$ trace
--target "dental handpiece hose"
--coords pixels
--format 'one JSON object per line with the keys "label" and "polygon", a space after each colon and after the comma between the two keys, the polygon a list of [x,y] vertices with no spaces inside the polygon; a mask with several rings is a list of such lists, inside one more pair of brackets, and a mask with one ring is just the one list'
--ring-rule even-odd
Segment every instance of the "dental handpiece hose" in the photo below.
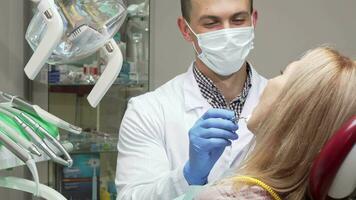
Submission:
{"label": "dental handpiece hose", "polygon": [[38,135],[28,126],[17,117],[15,119],[18,124],[32,137],[35,143],[37,143],[38,147],[39,145],[43,151],[55,162],[65,166],[69,166],[73,163],[64,160],[56,155],[47,145],[43,143]]}
{"label": "dental handpiece hose", "polygon": [[40,132],[45,135],[60,152],[67,158],[68,166],[71,166],[73,163],[73,161],[71,157],[67,151],[61,143],[46,130],[37,123],[30,117],[26,114],[25,113],[21,113],[21,116],[25,118],[34,128],[34,131],[37,132],[39,131]]}
{"label": "dental handpiece hose", "polygon": [[0,140],[4,146],[5,147],[17,157],[26,164],[30,171],[36,184],[36,189],[35,196],[38,196],[39,194],[39,177],[36,165],[34,160],[30,153],[28,152],[17,144],[17,143],[12,140],[1,130],[0,131]]}
{"label": "dental handpiece hose", "polygon": [[3,128],[3,129],[12,140],[18,143],[18,144],[26,149],[32,153],[38,156],[41,156],[41,154],[37,148],[35,144],[32,143],[26,139],[7,124],[0,120],[0,127]]}
{"label": "dental handpiece hose", "polygon": [[4,130],[0,130],[0,139],[4,146],[13,153],[21,160],[26,163],[28,160],[32,159],[31,155],[27,152],[26,151],[26,150],[21,147],[15,142],[7,136],[7,134],[2,131]]}
{"label": "dental handpiece hose", "polygon": [[[20,125],[23,129],[32,139],[48,156],[56,162],[70,167],[73,163],[73,161],[71,157],[62,144],[46,130],[42,127],[29,116],[28,114],[21,111],[15,108],[9,107],[4,106],[6,105],[0,105],[0,111],[12,118],[14,120],[15,120],[18,125]],[[66,161],[59,157],[54,153],[52,148],[51,148],[38,136],[36,132],[41,132],[54,146],[56,148],[66,157],[67,161]],[[21,116],[27,120],[27,123],[29,123],[35,128],[33,129],[30,127],[22,120],[17,116],[14,113]]]}
{"label": "dental handpiece hose", "polygon": [[36,105],[33,105],[20,98],[16,96],[11,95],[7,93],[3,92],[0,91],[0,95],[5,99],[10,102],[12,106],[28,113],[30,113],[41,118],[46,121],[58,127],[68,131],[75,134],[79,134],[83,131],[82,130],[81,128],[73,125],[59,118],[44,110],[40,107]]}
{"label": "dental handpiece hose", "polygon": [[[0,111],[11,117],[16,121],[18,125],[20,125],[27,134],[31,136],[31,137],[40,148],[52,159],[56,162],[63,165],[68,166],[70,167],[73,163],[73,161],[71,157],[62,144],[46,130],[42,127],[29,116],[28,114],[21,111],[15,108],[4,106],[6,105],[0,105]],[[64,160],[58,156],[54,153],[52,148],[47,145],[37,134],[36,132],[41,132],[54,146],[56,148],[66,157],[67,161]],[[27,120],[27,123],[29,123],[35,128],[33,129],[30,127],[22,120],[17,116],[14,113],[21,116]]]}

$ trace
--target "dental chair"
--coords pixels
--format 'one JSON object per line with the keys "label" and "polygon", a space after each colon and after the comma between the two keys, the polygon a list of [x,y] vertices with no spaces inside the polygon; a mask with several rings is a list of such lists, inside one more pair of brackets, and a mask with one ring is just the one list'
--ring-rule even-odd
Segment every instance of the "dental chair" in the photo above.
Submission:
{"label": "dental chair", "polygon": [[355,195],[356,185],[356,114],[340,128],[327,143],[314,161],[309,179],[309,189],[310,197],[314,200],[341,199],[344,199],[349,197]]}

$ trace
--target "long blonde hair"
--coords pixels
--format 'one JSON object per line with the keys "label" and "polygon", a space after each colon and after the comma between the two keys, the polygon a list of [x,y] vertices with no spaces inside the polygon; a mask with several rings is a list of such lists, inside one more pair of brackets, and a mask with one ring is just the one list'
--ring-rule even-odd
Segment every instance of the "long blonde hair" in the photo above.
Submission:
{"label": "long blonde hair", "polygon": [[301,60],[303,64],[297,71],[294,76],[290,78],[284,87],[282,92],[273,105],[267,118],[260,123],[256,130],[256,147],[237,174],[241,175],[245,175],[257,178],[270,186],[276,191],[285,199],[304,199],[308,183],[308,178],[312,162],[317,154],[336,130],[347,120],[356,113],[356,63],[350,59],[342,55],[333,49],[325,47],[321,47],[308,52]]}

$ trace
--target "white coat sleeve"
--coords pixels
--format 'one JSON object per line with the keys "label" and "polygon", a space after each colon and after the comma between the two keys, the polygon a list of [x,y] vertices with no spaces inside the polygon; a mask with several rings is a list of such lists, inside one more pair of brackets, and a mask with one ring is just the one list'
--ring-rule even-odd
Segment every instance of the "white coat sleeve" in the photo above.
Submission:
{"label": "white coat sleeve", "polygon": [[170,166],[165,149],[163,129],[164,125],[163,112],[159,107],[157,102],[151,102],[143,99],[138,100],[132,99],[129,103],[119,131],[118,153],[116,177],[115,181],[118,192],[117,200],[171,200],[183,194],[189,187],[183,175],[183,166]]}

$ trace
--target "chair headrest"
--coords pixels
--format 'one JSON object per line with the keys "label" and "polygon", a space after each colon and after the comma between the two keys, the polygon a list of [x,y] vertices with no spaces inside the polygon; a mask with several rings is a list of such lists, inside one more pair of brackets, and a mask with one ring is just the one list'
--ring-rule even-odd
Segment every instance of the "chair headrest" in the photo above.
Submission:
{"label": "chair headrest", "polygon": [[335,199],[341,199],[349,196],[352,194],[356,187],[356,146],[355,144],[351,151],[347,156],[344,161],[342,165],[339,169],[329,190],[328,195],[329,196]]}
{"label": "chair headrest", "polygon": [[[340,180],[345,176],[345,173],[349,172],[350,167],[349,165],[353,163],[354,151],[356,151],[354,147],[356,142],[356,116],[354,116],[348,121],[334,134],[321,151],[316,158],[313,163],[309,179],[309,190],[311,197],[315,200],[324,200],[327,196],[331,187],[331,189],[331,194],[336,194],[337,196],[345,194],[349,189],[344,190],[346,191],[336,192],[336,185],[341,184],[344,180]],[[340,168],[341,172],[336,176]],[[334,179],[336,180],[335,184],[333,184]],[[354,170],[356,166],[354,164],[353,168]],[[351,179],[350,182],[356,181]],[[348,155],[350,158],[351,159],[347,159]],[[345,180],[345,184],[347,184],[346,179]],[[346,194],[346,196],[350,195],[351,194]],[[332,183],[334,186],[332,189]],[[352,186],[352,190],[355,188]],[[350,153],[353,155],[349,155]]]}

